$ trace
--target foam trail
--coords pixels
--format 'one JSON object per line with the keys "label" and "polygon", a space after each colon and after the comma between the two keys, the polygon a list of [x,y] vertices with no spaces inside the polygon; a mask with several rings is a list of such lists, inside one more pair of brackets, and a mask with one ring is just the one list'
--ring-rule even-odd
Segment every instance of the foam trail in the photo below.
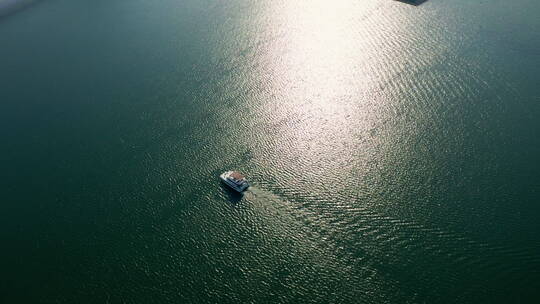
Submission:
{"label": "foam trail", "polygon": [[254,186],[250,186],[246,192],[246,193],[254,198],[265,199],[272,201],[279,202],[283,202],[283,201],[280,197],[275,194],[271,192]]}

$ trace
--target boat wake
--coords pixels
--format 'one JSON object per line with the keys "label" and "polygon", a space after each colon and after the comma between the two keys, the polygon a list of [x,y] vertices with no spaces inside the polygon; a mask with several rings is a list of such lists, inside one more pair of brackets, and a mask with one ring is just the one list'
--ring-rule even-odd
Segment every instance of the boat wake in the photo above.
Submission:
{"label": "boat wake", "polygon": [[246,198],[251,199],[251,198],[256,199],[263,199],[271,201],[279,202],[283,202],[283,199],[278,196],[270,191],[259,188],[255,186],[250,186],[245,193],[246,197]]}

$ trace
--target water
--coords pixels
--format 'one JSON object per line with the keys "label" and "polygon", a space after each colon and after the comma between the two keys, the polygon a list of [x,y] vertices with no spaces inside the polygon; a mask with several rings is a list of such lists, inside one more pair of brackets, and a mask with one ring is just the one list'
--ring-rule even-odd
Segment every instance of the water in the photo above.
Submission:
{"label": "water", "polygon": [[[98,1],[46,0],[0,20],[1,245],[1,302],[83,303],[226,302],[379,303],[537,303],[540,278],[539,137],[540,91],[538,87],[540,4],[537,0],[503,1],[428,1],[417,7],[394,1],[226,1]],[[239,197],[219,184],[218,174],[231,168],[243,171],[254,184],[251,190]]]}

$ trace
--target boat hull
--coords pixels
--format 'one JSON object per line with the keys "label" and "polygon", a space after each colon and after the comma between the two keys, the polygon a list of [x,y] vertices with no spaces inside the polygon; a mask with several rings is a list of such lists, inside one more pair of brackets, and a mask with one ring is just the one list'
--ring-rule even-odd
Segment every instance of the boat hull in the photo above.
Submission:
{"label": "boat hull", "polygon": [[243,192],[249,188],[249,184],[248,183],[244,181],[245,182],[240,185],[239,185],[230,180],[229,179],[230,172],[226,172],[222,174],[221,173],[220,178],[222,182],[233,190],[240,193]]}

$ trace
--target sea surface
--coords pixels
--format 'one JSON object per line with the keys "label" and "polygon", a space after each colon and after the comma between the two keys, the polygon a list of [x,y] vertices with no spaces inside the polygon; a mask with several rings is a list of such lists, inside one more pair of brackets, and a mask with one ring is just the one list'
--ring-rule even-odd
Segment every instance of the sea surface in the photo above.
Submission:
{"label": "sea surface", "polygon": [[[0,19],[0,303],[540,303],[540,0],[430,0],[418,6],[390,0],[291,1],[209,0],[43,0]],[[236,195],[219,183],[218,174],[231,169],[242,171],[253,184],[244,195]]]}

